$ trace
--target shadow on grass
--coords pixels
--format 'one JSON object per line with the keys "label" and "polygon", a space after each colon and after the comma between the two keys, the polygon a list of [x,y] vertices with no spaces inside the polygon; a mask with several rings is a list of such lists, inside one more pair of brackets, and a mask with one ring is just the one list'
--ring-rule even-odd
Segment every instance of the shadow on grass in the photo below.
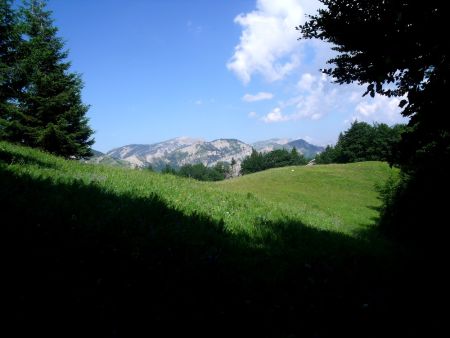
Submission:
{"label": "shadow on grass", "polygon": [[45,168],[49,168],[53,169],[58,168],[56,164],[43,161],[39,160],[38,158],[21,153],[17,152],[12,152],[2,148],[0,144],[0,163],[3,163],[7,165],[15,164],[26,165],[36,165]]}
{"label": "shadow on grass", "polygon": [[[4,271],[9,319],[15,333],[8,336],[91,336],[102,337],[169,336],[179,331],[184,335],[219,337],[242,336],[259,337],[334,337],[339,335],[372,337],[383,336],[386,331],[404,333],[404,323],[398,316],[399,311],[414,312],[399,294],[396,267],[387,257],[375,255],[357,240],[339,234],[313,229],[292,221],[260,224],[258,240],[243,234],[230,234],[221,222],[216,222],[202,215],[186,215],[167,206],[163,199],[154,195],[143,198],[107,193],[96,185],[62,184],[16,175],[0,166],[0,201],[7,263]],[[417,329],[414,322],[408,326]]]}

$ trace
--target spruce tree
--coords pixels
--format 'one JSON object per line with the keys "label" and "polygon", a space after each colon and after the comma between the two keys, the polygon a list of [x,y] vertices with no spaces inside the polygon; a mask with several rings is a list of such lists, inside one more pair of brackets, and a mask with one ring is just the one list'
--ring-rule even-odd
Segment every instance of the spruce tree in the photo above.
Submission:
{"label": "spruce tree", "polygon": [[88,120],[86,116],[89,107],[81,102],[81,92],[83,85],[79,75],[70,71],[70,64],[67,60],[68,52],[64,50],[64,42],[57,35],[58,29],[53,24],[50,11],[46,10],[46,2],[42,0],[31,0],[26,2],[21,10],[23,25],[23,32],[26,37],[22,43],[23,57],[20,64],[21,72],[26,78],[26,83],[18,98],[20,109],[26,117],[25,122],[27,133],[23,134],[22,142],[30,146],[38,147],[59,155],[78,158],[90,156],[91,152],[90,146],[95,142],[91,137],[93,132],[88,125]]}
{"label": "spruce tree", "polygon": [[17,94],[20,88],[20,81],[18,81],[17,70],[19,55],[19,49],[21,38],[17,17],[17,13],[12,8],[12,0],[0,0],[0,139],[15,141],[18,139],[17,135],[22,133],[16,132],[19,118],[19,112],[17,108]]}

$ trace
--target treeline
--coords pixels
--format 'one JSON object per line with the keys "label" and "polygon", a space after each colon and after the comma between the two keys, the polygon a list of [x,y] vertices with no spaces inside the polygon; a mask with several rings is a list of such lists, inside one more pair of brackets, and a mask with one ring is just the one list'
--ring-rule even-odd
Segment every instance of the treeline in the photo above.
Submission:
{"label": "treeline", "polygon": [[91,155],[91,145],[95,142],[91,137],[93,132],[88,125],[86,114],[89,108],[81,99],[82,82],[79,75],[70,71],[70,63],[67,59],[68,53],[64,48],[64,41],[57,35],[58,29],[53,24],[50,11],[46,10],[46,1],[42,0],[23,1],[21,6],[13,6],[13,0],[0,0],[0,139],[33,147],[40,148],[55,154],[67,157],[87,157]]}
{"label": "treeline", "polygon": [[[230,177],[232,169],[232,165],[226,162],[218,162],[217,164],[211,167],[208,167],[201,163],[197,164],[188,164],[184,165],[178,169],[172,167],[168,164],[160,173],[167,174],[171,174],[182,177],[191,178],[202,181],[220,181]],[[233,165],[236,163],[233,159],[232,163]]]}
{"label": "treeline", "polygon": [[267,153],[263,153],[257,152],[254,148],[250,156],[247,156],[243,161],[241,165],[241,169],[240,173],[244,175],[269,169],[273,168],[289,166],[294,165],[306,165],[309,161],[301,154],[299,154],[295,147],[290,151],[284,149],[274,150]]}
{"label": "treeline", "polygon": [[324,151],[315,156],[315,160],[317,164],[341,163],[347,163],[365,161],[391,161],[394,155],[395,147],[400,141],[402,132],[405,130],[405,125],[398,124],[391,127],[382,123],[380,124],[376,123],[372,125],[364,122],[355,121],[348,130],[340,134],[337,142],[335,146],[328,145]]}

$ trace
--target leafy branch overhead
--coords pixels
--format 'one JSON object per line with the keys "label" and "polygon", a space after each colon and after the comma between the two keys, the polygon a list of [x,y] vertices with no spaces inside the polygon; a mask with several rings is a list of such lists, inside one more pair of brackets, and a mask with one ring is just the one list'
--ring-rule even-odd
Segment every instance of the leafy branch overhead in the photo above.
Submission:
{"label": "leafy branch overhead", "polygon": [[391,229],[396,228],[401,237],[414,237],[423,242],[423,237],[420,230],[424,224],[437,225],[447,217],[441,196],[447,194],[450,187],[450,181],[448,177],[450,158],[450,120],[448,112],[448,96],[450,92],[450,69],[449,46],[447,33],[449,28],[448,11],[443,1],[433,0],[422,2],[403,0],[374,0],[370,1],[356,0],[321,0],[324,6],[304,24],[297,28],[305,39],[319,39],[331,43],[338,54],[327,62],[333,67],[322,70],[340,84],[355,83],[368,86],[365,94],[403,97],[399,105],[403,109],[402,114],[410,119],[408,125],[390,160],[391,164],[401,166],[403,180],[394,190],[382,213],[382,222],[388,223]]}

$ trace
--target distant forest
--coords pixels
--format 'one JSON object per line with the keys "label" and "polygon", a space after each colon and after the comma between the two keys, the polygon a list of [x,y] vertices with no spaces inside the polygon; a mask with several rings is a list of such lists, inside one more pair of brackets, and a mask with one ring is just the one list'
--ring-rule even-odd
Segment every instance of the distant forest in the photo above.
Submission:
{"label": "distant forest", "polygon": [[405,131],[406,125],[398,124],[391,127],[382,123],[380,124],[376,123],[372,125],[364,122],[354,121],[349,129],[339,135],[338,140],[335,146],[330,145],[326,147],[324,151],[317,155],[315,159],[317,164],[342,163],[346,163],[366,161],[391,161],[393,157],[398,144],[401,139],[401,134]]}

